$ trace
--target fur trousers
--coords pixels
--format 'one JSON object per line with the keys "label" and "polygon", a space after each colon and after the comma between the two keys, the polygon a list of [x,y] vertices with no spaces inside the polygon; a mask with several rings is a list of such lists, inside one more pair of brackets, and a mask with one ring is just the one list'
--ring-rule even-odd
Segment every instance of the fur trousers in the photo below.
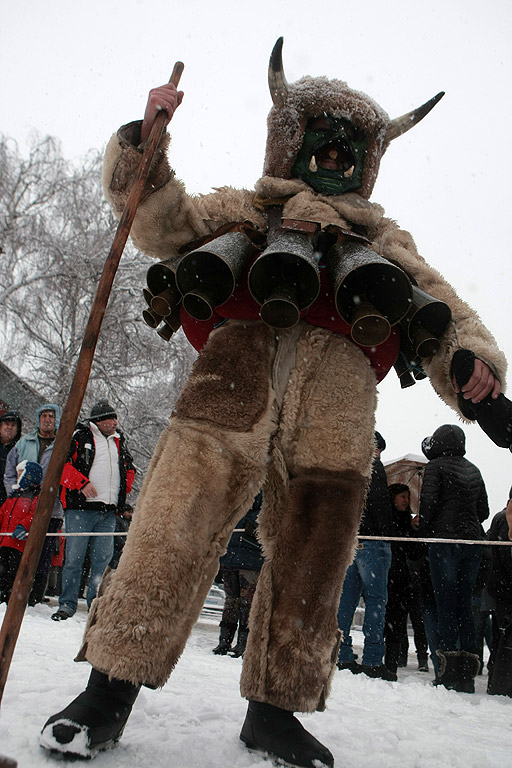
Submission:
{"label": "fur trousers", "polygon": [[338,634],[336,615],[346,567],[350,564],[374,452],[375,375],[363,353],[342,336],[301,324],[291,331],[277,333],[263,324],[230,321],[215,331],[202,352],[177,403],[170,424],[160,438],[146,476],[120,562],[91,608],[79,660],[86,659],[97,669],[114,678],[155,687],[163,686],[180,656],[210,588],[234,527],[250,506],[260,487],[264,489],[259,531],[265,557],[251,611],[249,640],[244,660],[241,684],[242,696],[293,711],[312,711],[323,707],[337,655]]}

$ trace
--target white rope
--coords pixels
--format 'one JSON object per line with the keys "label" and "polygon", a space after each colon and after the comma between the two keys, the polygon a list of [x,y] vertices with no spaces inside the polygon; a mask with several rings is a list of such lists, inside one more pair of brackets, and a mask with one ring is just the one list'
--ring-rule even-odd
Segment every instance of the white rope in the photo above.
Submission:
{"label": "white rope", "polygon": [[[404,537],[366,536],[358,536],[359,540],[391,541],[413,543],[442,543],[491,546],[512,546],[512,541],[465,540],[459,539],[436,538]],[[63,538],[86,536],[90,537],[113,536],[127,536],[127,532],[79,532],[73,533],[55,532],[46,534],[47,537],[65,537]],[[7,536],[11,537],[12,532],[0,531],[0,536]],[[236,529],[232,532],[243,532],[245,529]]]}
{"label": "white rope", "polygon": [[512,541],[500,541],[478,540],[446,539],[448,538],[431,538],[409,537],[395,537],[373,536],[357,536],[361,540],[394,541],[406,542],[410,543],[414,542],[425,543],[446,543],[457,544],[476,545],[499,546],[512,546]]}

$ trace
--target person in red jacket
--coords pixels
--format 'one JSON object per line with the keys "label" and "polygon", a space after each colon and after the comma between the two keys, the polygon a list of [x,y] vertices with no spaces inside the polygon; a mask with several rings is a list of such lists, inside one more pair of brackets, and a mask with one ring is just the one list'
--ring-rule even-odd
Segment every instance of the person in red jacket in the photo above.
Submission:
{"label": "person in red jacket", "polygon": [[25,541],[33,519],[43,475],[41,464],[24,460],[16,466],[18,480],[17,484],[12,490],[9,496],[0,508],[0,533],[5,534],[0,537],[0,602],[8,602],[21,557],[25,546]]}

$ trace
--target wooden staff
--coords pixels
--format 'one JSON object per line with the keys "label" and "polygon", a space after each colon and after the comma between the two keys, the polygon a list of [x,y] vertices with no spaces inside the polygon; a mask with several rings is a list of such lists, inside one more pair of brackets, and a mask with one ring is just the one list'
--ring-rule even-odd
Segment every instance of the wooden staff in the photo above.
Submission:
{"label": "wooden staff", "polygon": [[[78,418],[89,377],[99,333],[115,275],[135,216],[156,149],[161,139],[168,115],[163,109],[156,117],[144,150],[135,180],[132,186],[98,285],[86,328],[69,395],[62,416],[51,457],[42,486],[28,539],[22,555],[0,632],[0,699],[1,703],[9,669],[30,592],[60,484],[63,469],[66,462],[73,432]],[[184,66],[182,62],[176,62],[169,82],[178,86]]]}

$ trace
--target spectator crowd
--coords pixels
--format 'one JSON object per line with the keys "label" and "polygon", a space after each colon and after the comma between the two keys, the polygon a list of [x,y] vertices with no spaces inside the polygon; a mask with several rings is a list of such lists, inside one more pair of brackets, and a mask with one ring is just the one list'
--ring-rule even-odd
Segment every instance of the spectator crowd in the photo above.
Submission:
{"label": "spectator crowd", "polygon": [[[398,668],[408,665],[409,635],[415,647],[418,672],[434,672],[432,683],[458,692],[473,693],[475,676],[481,675],[487,660],[487,693],[512,697],[512,548],[483,543],[512,541],[512,487],[505,507],[495,515],[486,533],[483,526],[490,514],[484,480],[478,468],[465,457],[465,434],[459,426],[444,424],[422,441],[425,464],[418,507],[412,510],[410,486],[405,482],[388,483],[381,455],[387,445],[382,435],[375,431],[375,458],[353,561],[346,572],[338,613],[340,636],[337,667],[343,671],[396,682]],[[66,533],[67,537],[48,536],[43,546],[28,604],[50,602],[49,595],[58,597],[58,607],[50,617],[57,622],[68,619],[76,612],[79,598],[85,598],[89,610],[105,574],[117,567],[134,509],[126,500],[134,482],[135,468],[114,408],[104,399],[94,405],[87,420],[76,425],[48,530],[50,534]],[[19,413],[7,410],[0,417],[0,601],[8,602],[59,426],[59,406],[49,402],[36,411],[36,428],[23,435]],[[236,528],[220,561],[216,582],[223,587],[225,599],[215,654],[243,657],[249,631],[249,613],[264,555],[258,536],[258,518],[265,501],[261,490]],[[352,639],[355,615],[362,616],[363,649],[361,661],[354,649]]]}
{"label": "spectator crowd", "polygon": [[[76,425],[61,479],[60,492],[57,496],[48,528],[48,534],[66,533],[66,540],[63,548],[63,537],[49,535],[45,538],[29,599],[29,606],[48,601],[47,592],[59,595],[59,608],[50,618],[59,622],[75,614],[81,588],[85,557],[89,554],[86,577],[87,587],[86,600],[90,608],[105,570],[116,566],[122,544],[114,545],[114,531],[125,532],[128,526],[126,497],[131,491],[135,474],[135,468],[122,431],[118,427],[117,414],[105,399],[94,405],[87,421]],[[60,409],[57,404],[47,403],[37,410],[34,429],[21,436],[22,425],[19,415],[13,411],[7,411],[0,415],[1,466],[0,489],[3,501],[0,507],[0,561],[0,601],[8,602],[36,508],[41,485],[49,465],[59,424]],[[52,565],[61,571],[60,578],[50,580]]]}

